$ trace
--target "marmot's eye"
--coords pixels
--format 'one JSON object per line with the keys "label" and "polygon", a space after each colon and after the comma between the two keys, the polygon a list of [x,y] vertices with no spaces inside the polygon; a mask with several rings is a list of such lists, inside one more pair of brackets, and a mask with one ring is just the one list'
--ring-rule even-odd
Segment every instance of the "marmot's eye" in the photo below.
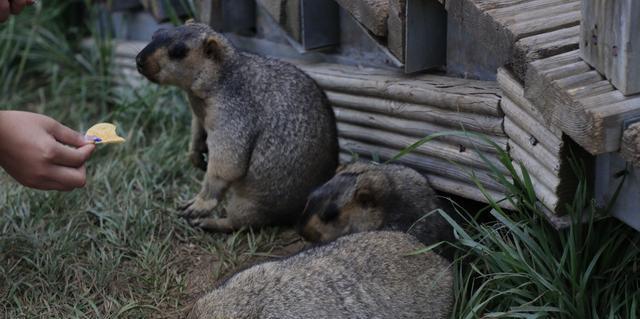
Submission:
{"label": "marmot's eye", "polygon": [[338,217],[340,213],[340,211],[336,204],[332,203],[327,206],[325,210],[319,214],[318,215],[319,218],[324,222],[328,222]]}
{"label": "marmot's eye", "polygon": [[169,58],[172,60],[177,60],[185,58],[189,50],[185,44],[181,42],[174,44],[169,50],[168,53]]}

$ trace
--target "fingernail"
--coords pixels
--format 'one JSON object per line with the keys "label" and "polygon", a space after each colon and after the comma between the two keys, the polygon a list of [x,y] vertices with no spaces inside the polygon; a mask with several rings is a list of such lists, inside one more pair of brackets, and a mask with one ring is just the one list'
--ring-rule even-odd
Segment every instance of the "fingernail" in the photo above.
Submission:
{"label": "fingernail", "polygon": [[95,136],[88,135],[90,136],[85,136],[85,141],[92,143],[97,143],[102,142],[102,139]]}

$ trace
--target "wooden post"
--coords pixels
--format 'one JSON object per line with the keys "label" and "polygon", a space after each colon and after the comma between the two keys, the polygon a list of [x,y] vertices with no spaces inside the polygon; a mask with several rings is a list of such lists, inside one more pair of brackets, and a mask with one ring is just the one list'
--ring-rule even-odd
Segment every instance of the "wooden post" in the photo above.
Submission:
{"label": "wooden post", "polygon": [[613,85],[625,95],[640,93],[640,1],[636,0],[583,0],[582,13],[581,38],[580,45],[582,58],[611,81]]}

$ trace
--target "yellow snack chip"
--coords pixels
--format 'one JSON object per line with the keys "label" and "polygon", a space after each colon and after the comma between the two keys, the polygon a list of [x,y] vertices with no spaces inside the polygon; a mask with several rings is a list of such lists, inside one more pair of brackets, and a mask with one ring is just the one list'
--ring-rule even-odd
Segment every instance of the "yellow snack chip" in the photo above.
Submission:
{"label": "yellow snack chip", "polygon": [[85,135],[88,136],[95,137],[93,141],[97,144],[117,144],[125,142],[125,139],[121,137],[116,134],[116,126],[112,124],[108,123],[98,123],[87,130]]}

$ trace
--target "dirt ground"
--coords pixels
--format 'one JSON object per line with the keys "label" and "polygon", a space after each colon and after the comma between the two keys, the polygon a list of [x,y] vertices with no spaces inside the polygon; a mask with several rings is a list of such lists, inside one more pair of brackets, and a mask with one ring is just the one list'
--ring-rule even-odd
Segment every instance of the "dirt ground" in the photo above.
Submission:
{"label": "dirt ground", "polygon": [[270,260],[275,260],[293,255],[303,250],[308,245],[294,230],[287,230],[280,233],[276,244],[271,252],[267,254],[247,255],[242,262],[233,267],[226,267],[215,255],[207,253],[192,244],[185,244],[179,253],[182,255],[183,265],[186,270],[186,287],[184,304],[186,305],[180,312],[186,317],[195,301],[212,289],[219,283],[225,280],[236,273],[253,265]]}

